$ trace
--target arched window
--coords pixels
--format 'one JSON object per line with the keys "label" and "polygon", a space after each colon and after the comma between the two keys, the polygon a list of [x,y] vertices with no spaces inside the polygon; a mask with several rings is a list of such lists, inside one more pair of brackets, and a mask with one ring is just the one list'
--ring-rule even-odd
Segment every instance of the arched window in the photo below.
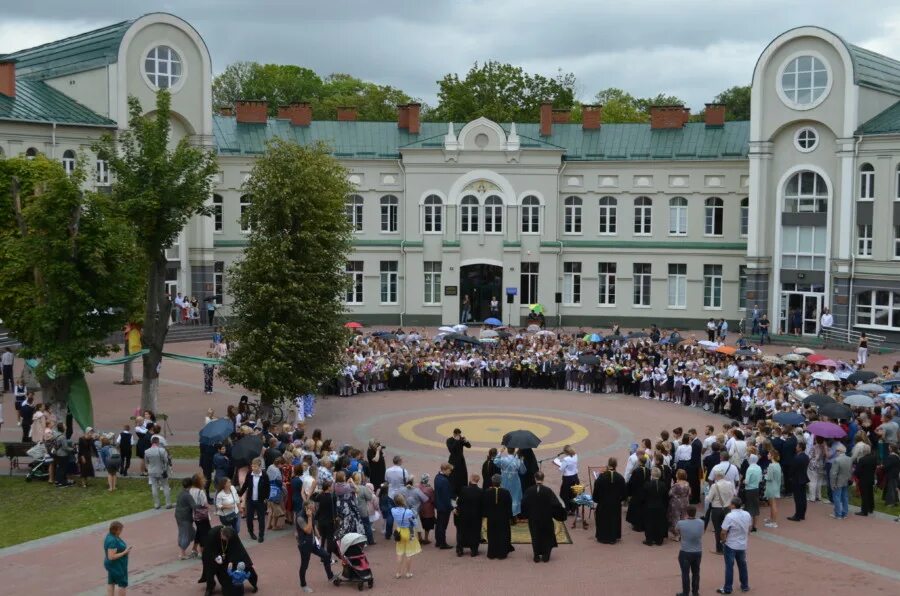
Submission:
{"label": "arched window", "polygon": [[564,204],[564,233],[569,234],[582,234],[582,198],[575,196],[570,196],[565,199]]}
{"label": "arched window", "polygon": [[26,158],[30,160],[35,158],[39,153],[36,148],[32,147],[30,147],[26,150],[25,154]]}
{"label": "arched window", "polygon": [[705,235],[719,236],[723,235],[723,220],[724,204],[722,199],[717,197],[712,197],[705,200]]}
{"label": "arched window", "polygon": [[214,228],[214,232],[219,233],[223,232],[223,206],[224,204],[223,197],[217,194],[213,194],[213,208]]}
{"label": "arched window", "polygon": [[749,227],[749,198],[745,198],[740,201],[740,236],[747,236]]}
{"label": "arched window", "polygon": [[599,234],[608,235],[613,235],[617,233],[617,199],[610,196],[604,196],[599,199]]}
{"label": "arched window", "polygon": [[522,223],[521,232],[525,234],[536,234],[540,233],[540,202],[538,198],[534,196],[527,196],[522,199],[521,207]]}
{"label": "arched window", "polygon": [[477,233],[479,230],[479,203],[477,197],[470,195],[466,195],[460,203],[460,233]]}
{"label": "arched window", "polygon": [[110,176],[109,163],[106,155],[102,152],[97,155],[95,166],[95,181],[98,186],[102,186],[109,185],[110,181]]}
{"label": "arched window", "polygon": [[683,236],[687,234],[688,227],[688,201],[683,197],[673,197],[669,202],[669,235]]}
{"label": "arched window", "polygon": [[63,152],[62,163],[64,170],[67,175],[71,175],[74,171],[76,164],[76,153],[72,150],[67,150]]}
{"label": "arched window", "polygon": [[424,202],[424,233],[442,233],[443,209],[442,199],[435,195],[429,195]]}
{"label": "arched window", "polygon": [[887,290],[874,290],[861,293],[857,296],[856,315],[856,325],[882,328],[895,331],[900,329],[900,292],[894,292]]}
{"label": "arched window", "polygon": [[380,198],[381,232],[388,233],[394,233],[398,232],[399,201],[397,197],[392,195],[387,195]]}
{"label": "arched window", "polygon": [[491,195],[485,201],[485,233],[502,233],[503,215],[503,201],[499,196]]}
{"label": "arched window", "polygon": [[799,171],[789,178],[785,187],[785,200],[784,211],[792,213],[826,213],[828,209],[828,189],[824,180],[818,173],[810,171]]}
{"label": "arched window", "polygon": [[873,200],[875,196],[874,184],[875,172],[874,168],[870,163],[865,163],[860,167],[859,196],[859,200]]}
{"label": "arched window", "polygon": [[634,235],[650,235],[652,232],[652,201],[649,197],[643,196],[635,199],[634,208]]}
{"label": "arched window", "polygon": [[242,233],[249,233],[251,230],[251,223],[249,215],[250,208],[252,204],[252,197],[248,193],[240,197],[239,202],[240,228]]}
{"label": "arched window", "polygon": [[364,202],[362,197],[358,195],[350,195],[345,202],[345,211],[348,222],[350,225],[353,232],[361,232],[363,229],[363,208]]}

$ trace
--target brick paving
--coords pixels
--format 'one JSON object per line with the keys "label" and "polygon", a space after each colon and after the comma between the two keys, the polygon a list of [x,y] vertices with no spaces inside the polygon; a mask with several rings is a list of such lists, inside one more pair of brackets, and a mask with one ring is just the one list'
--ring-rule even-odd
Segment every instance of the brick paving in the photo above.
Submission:
{"label": "brick paving", "polygon": [[[446,455],[444,448],[416,443],[400,425],[414,419],[431,418],[411,427],[416,436],[426,441],[443,441],[438,428],[475,417],[539,422],[548,428],[545,444],[565,440],[573,431],[556,419],[584,426],[589,434],[575,445],[581,457],[582,480],[590,466],[603,464],[611,454],[624,458],[628,444],[646,436],[655,439],[661,429],[721,424],[725,419],[694,409],[622,396],[583,395],[557,391],[477,389],[453,389],[440,392],[379,393],[355,397],[321,399],[310,427],[320,427],[338,443],[360,444],[375,436],[388,446],[388,454],[402,453],[411,472],[434,474]],[[575,544],[558,547],[550,564],[533,564],[528,545],[521,545],[507,561],[489,561],[483,556],[473,559],[428,547],[414,560],[414,579],[393,580],[393,547],[384,539],[368,550],[376,580],[374,593],[425,592],[432,594],[462,594],[488,591],[496,595],[537,593],[541,591],[649,595],[678,592],[677,543],[652,548],[640,544],[644,537],[625,528],[623,542],[611,547],[593,541],[593,522],[589,530],[569,529]],[[867,594],[895,594],[900,583],[900,566],[896,554],[896,537],[900,527],[882,517],[830,519],[828,505],[810,504],[807,520],[798,524],[783,520],[779,529],[761,531],[751,537],[749,551],[750,579],[753,594],[836,594],[852,590]],[[104,594],[101,542],[104,530],[97,528],[0,551],[4,595],[58,593],[61,583],[71,593]],[[139,515],[126,524],[124,538],[135,546],[130,563],[132,594],[202,594],[198,561],[177,562],[176,531],[170,510]],[[218,382],[214,396],[203,396],[200,366],[167,361],[162,374],[160,410],[169,413],[174,443],[192,443],[208,406],[220,413],[242,393]],[[271,533],[264,544],[249,545],[261,578],[260,594],[298,593],[299,558],[292,535],[286,531]],[[100,368],[88,378],[95,400],[95,425],[103,430],[118,428],[139,404],[139,388],[112,384],[122,373],[118,368]],[[723,559],[710,553],[714,538],[706,533],[700,594],[711,594],[722,584]],[[352,589],[325,585],[321,566],[310,566],[309,583],[318,593]],[[9,396],[0,440],[9,441],[19,437]],[[486,449],[494,443],[481,442],[467,456],[470,472],[479,470]],[[203,342],[175,345],[172,351],[198,354],[206,350]],[[560,479],[554,465],[544,464],[549,486],[557,487]],[[894,356],[876,356],[870,360],[870,369],[894,362]],[[791,500],[783,499],[779,513],[782,520],[794,510]],[[554,455],[560,449],[538,450],[538,459]],[[827,354],[847,358],[844,354],[828,350]]]}

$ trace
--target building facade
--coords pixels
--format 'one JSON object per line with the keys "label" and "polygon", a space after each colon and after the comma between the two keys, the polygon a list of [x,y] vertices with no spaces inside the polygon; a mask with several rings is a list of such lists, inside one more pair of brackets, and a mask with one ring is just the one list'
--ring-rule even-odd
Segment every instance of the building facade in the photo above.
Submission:
{"label": "building facade", "polygon": [[523,322],[530,304],[541,302],[551,323],[598,326],[616,321],[626,326],[700,327],[709,317],[737,323],[757,304],[785,331],[789,314],[799,308],[804,334],[818,333],[818,313],[827,306],[835,311],[836,324],[900,337],[900,63],[848,44],[827,30],[805,27],[782,34],[764,50],[753,75],[751,122],[725,122],[723,107],[708,104],[705,122],[690,122],[683,106],[654,107],[649,124],[603,124],[601,106],[584,106],[583,123],[569,123],[567,112],[543,106],[540,123],[498,123],[482,118],[466,123],[421,122],[417,103],[399,107],[396,122],[360,122],[352,108],[339,110],[337,121],[313,121],[309,104],[286,106],[270,119],[262,102],[247,100],[213,114],[210,57],[201,36],[186,22],[171,15],[157,13],[0,58],[0,150],[6,155],[43,153],[68,165],[80,152],[89,156],[97,187],[110,184],[104,160],[89,150],[94,139],[127,126],[127,96],[134,95],[150,111],[158,87],[172,90],[173,137],[217,148],[220,168],[211,202],[216,215],[193,220],[170,251],[170,290],[202,297],[221,293],[226,314],[229,302],[225,271],[241,254],[249,235],[241,216],[253,201],[242,189],[269,138],[326,143],[346,168],[355,190],[345,204],[355,240],[346,272],[353,282],[345,297],[350,317],[369,324],[436,325],[458,322],[467,297],[473,321],[490,317],[492,299],[503,322]]}

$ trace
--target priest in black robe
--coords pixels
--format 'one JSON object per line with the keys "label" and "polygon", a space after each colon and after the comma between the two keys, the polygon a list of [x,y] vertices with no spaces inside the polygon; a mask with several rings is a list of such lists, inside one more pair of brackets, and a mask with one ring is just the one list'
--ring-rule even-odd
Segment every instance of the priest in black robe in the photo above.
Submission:
{"label": "priest in black robe", "polygon": [[661,478],[662,474],[660,468],[654,467],[651,471],[651,478],[644,486],[644,527],[645,539],[643,543],[648,546],[657,545],[662,545],[668,533],[667,510],[668,503],[669,487]]}
{"label": "priest in black robe", "polygon": [[539,465],[532,448],[520,448],[518,452],[524,464],[526,469],[525,473],[519,475],[523,494],[531,487],[535,485],[535,475],[539,470]]}
{"label": "priest in black robe", "polygon": [[627,488],[624,478],[616,471],[617,465],[617,459],[613,457],[608,460],[607,470],[601,473],[594,482],[592,498],[597,505],[596,514],[596,541],[606,544],[614,544],[621,539],[622,505],[627,497]]}
{"label": "priest in black robe", "polygon": [[453,429],[453,435],[446,440],[446,444],[449,452],[449,456],[448,461],[453,467],[450,477],[451,488],[454,495],[458,495],[461,490],[465,487],[468,476],[467,468],[464,453],[464,448],[470,448],[471,444],[466,439],[459,428]]}
{"label": "priest in black robe", "polygon": [[479,485],[480,478],[477,474],[473,474],[468,485],[462,488],[457,495],[456,509],[454,511],[454,524],[456,528],[457,536],[456,552],[459,557],[463,556],[464,549],[469,548],[472,557],[477,556],[481,539],[483,513],[482,508],[483,491]]}
{"label": "priest in black robe", "polygon": [[522,515],[527,518],[530,532],[533,550],[533,559],[535,563],[542,561],[547,563],[550,559],[551,550],[557,546],[555,521],[565,522],[567,515],[565,509],[554,491],[544,485],[544,473],[538,470],[534,475],[534,484],[525,491],[522,502]]}
{"label": "priest in black robe", "polygon": [[629,500],[626,515],[626,520],[632,527],[633,531],[640,532],[644,532],[644,490],[646,482],[649,478],[647,472],[644,462],[639,459],[627,483],[627,491]]}
{"label": "priest in black robe", "polygon": [[197,583],[206,583],[205,595],[210,596],[215,588],[216,579],[222,587],[223,596],[231,596],[244,592],[233,586],[228,570],[236,567],[238,563],[244,562],[245,569],[249,574],[248,582],[255,593],[258,579],[251,560],[240,539],[231,527],[218,526],[209,530],[203,546],[202,563],[202,574]]}
{"label": "priest in black robe", "polygon": [[497,474],[492,478],[492,487],[483,493],[482,500],[482,512],[487,521],[488,559],[505,559],[509,553],[514,550],[511,540],[512,498],[509,491],[501,487],[501,475]]}

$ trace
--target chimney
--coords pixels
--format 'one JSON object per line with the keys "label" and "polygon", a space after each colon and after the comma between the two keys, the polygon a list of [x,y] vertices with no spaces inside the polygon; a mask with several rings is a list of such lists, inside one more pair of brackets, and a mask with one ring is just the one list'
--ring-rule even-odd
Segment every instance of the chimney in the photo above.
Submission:
{"label": "chimney", "polygon": [[552,112],[552,123],[568,123],[570,119],[570,110],[566,109],[553,109]]}
{"label": "chimney", "polygon": [[707,103],[705,106],[705,123],[706,127],[723,127],[725,122],[725,116],[726,108],[724,104]]}
{"label": "chimney", "polygon": [[683,126],[689,122],[691,113],[689,108],[685,108],[683,109],[682,120],[682,126]]}
{"label": "chimney", "polygon": [[354,106],[342,106],[337,108],[337,121],[356,121],[357,117],[357,108]]}
{"label": "chimney", "polygon": [[681,129],[687,121],[690,112],[681,105],[673,106],[651,106],[650,112],[651,130],[668,129]]}
{"label": "chimney", "polygon": [[234,115],[234,111],[232,106],[220,106],[217,111],[219,115],[223,116],[230,117]]}
{"label": "chimney", "polygon": [[267,114],[268,106],[267,101],[261,100],[237,100],[235,107],[236,117],[238,123],[259,123],[264,124],[267,122],[268,112]]}
{"label": "chimney", "polygon": [[312,119],[312,108],[310,103],[306,102],[296,102],[285,106],[279,106],[278,111],[278,118],[290,120],[291,126],[310,126]]}
{"label": "chimney", "polygon": [[550,136],[552,133],[553,110],[551,102],[542,102],[540,109],[540,136]]}
{"label": "chimney", "polygon": [[9,59],[0,59],[0,94],[4,95],[8,97],[14,98],[16,94],[16,73],[15,60]]}
{"label": "chimney", "polygon": [[583,130],[599,130],[601,126],[602,105],[583,105],[582,108]]}
{"label": "chimney", "polygon": [[418,135],[420,131],[420,115],[421,103],[410,103],[406,105],[407,112],[408,128],[409,134]]}
{"label": "chimney", "polygon": [[398,114],[398,129],[409,129],[409,108],[407,104],[400,104],[397,106]]}

